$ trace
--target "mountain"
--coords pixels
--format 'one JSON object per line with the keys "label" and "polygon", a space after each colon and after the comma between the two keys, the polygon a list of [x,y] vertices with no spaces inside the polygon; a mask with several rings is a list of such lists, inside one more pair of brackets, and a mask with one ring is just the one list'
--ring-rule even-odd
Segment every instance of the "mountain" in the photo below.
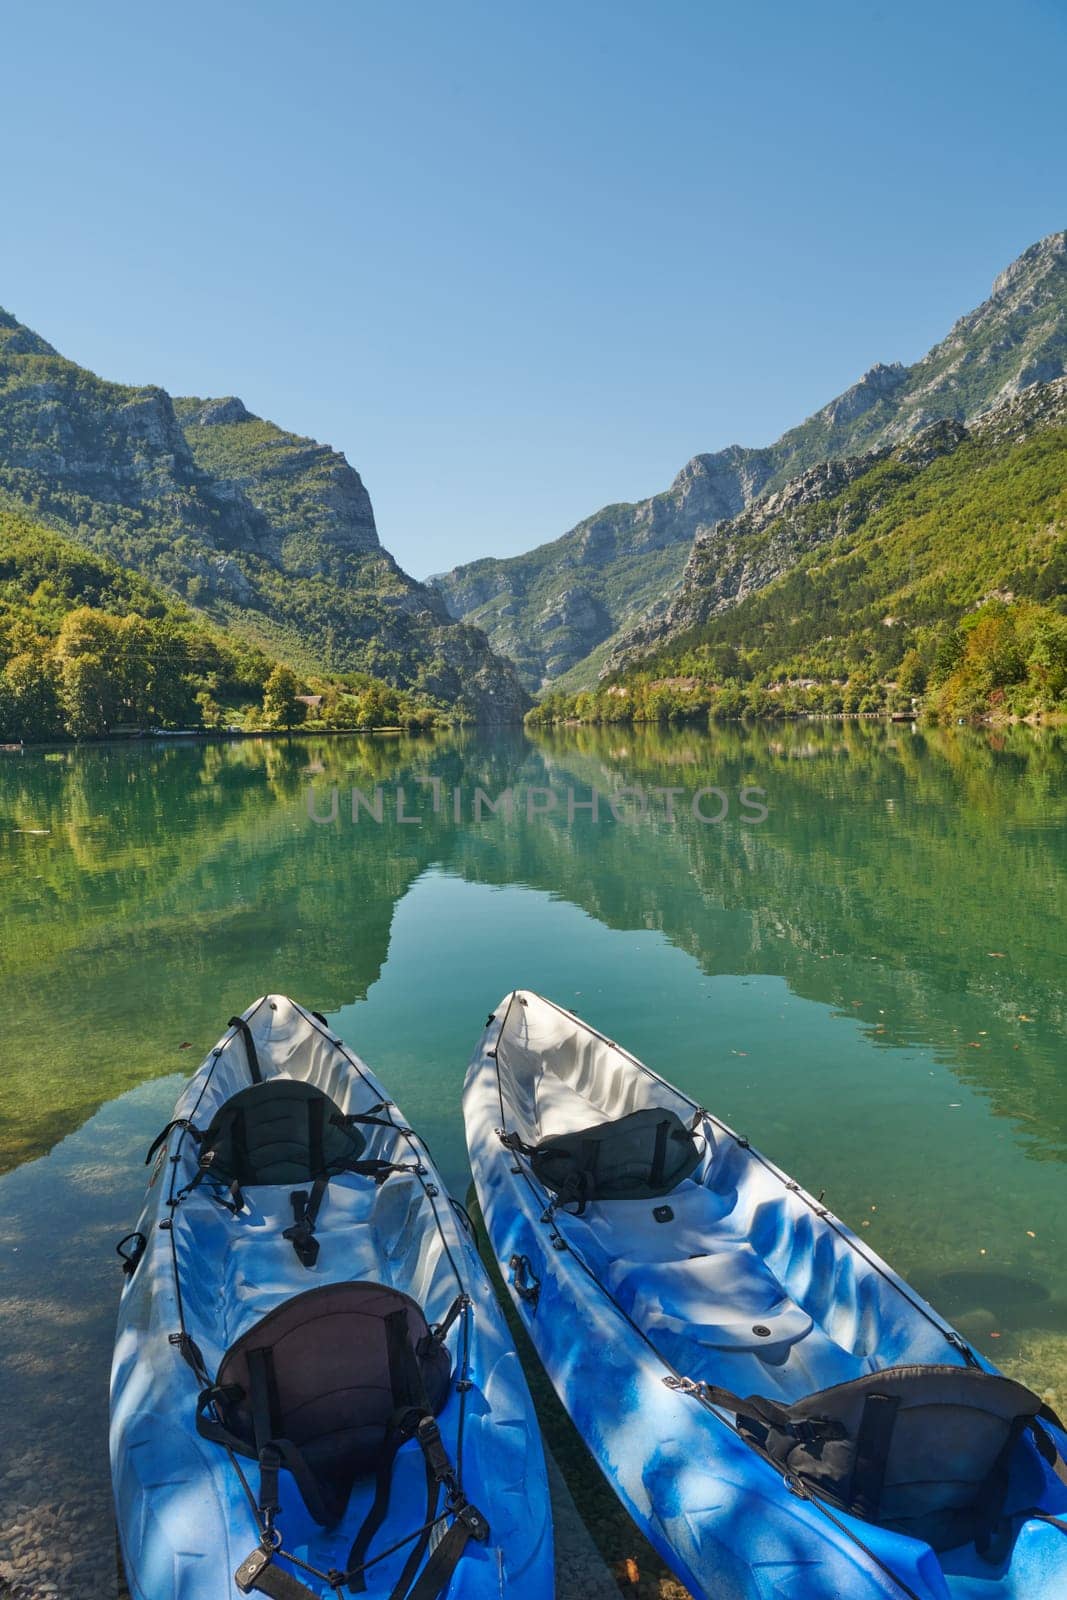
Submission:
{"label": "mountain", "polygon": [[580,695],[576,704],[550,693],[539,709],[550,716],[688,716],[699,710],[907,710],[929,684],[932,709],[955,715],[983,715],[998,707],[1019,714],[1067,707],[1067,377],[1025,389],[968,424],[943,419],[894,445],[805,470],[740,514],[699,535],[690,553],[680,589],[662,613],[625,633],[606,665],[611,680],[599,696]]}
{"label": "mountain", "polygon": [[1067,373],[1067,232],[1058,232],[1032,246],[995,280],[989,299],[956,323],[947,336],[914,365],[876,365],[847,391],[767,448],[731,447],[691,459],[666,491],[638,503],[608,506],[557,539],[517,558],[480,560],[431,579],[453,615],[483,627],[495,648],[512,657],[527,688],[585,687],[596,679],[620,633],[677,588],[693,539],[818,464],[893,445],[939,421],[965,422],[1032,386]]}
{"label": "mountain", "polygon": [[62,357],[41,337],[0,310],[0,491],[7,502],[158,583],[236,633],[304,670],[369,673],[482,721],[519,719],[529,701],[510,664],[494,654],[481,631],[453,620],[439,595],[406,575],[379,542],[369,495],[343,454],[254,416],[236,399],[173,399],[162,389],[109,383]]}

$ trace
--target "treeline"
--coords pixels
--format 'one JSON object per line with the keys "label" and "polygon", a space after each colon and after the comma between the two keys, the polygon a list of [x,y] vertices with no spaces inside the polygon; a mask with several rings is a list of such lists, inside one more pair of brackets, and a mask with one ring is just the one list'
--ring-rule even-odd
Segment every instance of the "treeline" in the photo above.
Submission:
{"label": "treeline", "polygon": [[235,729],[309,727],[325,729],[394,726],[420,728],[434,725],[442,713],[433,705],[362,672],[304,680],[259,648],[204,626],[189,610],[134,573],[16,515],[0,515],[0,740],[37,741],[90,738],[157,728]]}
{"label": "treeline", "polygon": [[731,643],[695,646],[632,671],[592,692],[547,694],[527,716],[528,724],[544,726],[566,721],[598,723],[691,722],[707,718],[778,717],[817,714],[919,714],[937,719],[968,720],[1067,712],[1067,617],[1057,608],[1028,601],[992,601],[964,617],[955,628],[947,624],[916,629],[875,651],[860,637],[847,642],[832,657],[803,654],[768,668],[762,648],[739,648]]}

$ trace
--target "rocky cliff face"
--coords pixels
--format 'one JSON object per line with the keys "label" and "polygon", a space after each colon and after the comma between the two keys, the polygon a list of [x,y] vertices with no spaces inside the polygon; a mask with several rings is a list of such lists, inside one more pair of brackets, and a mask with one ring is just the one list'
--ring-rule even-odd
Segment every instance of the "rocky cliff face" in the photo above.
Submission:
{"label": "rocky cliff face", "polygon": [[[821,463],[800,473],[780,489],[772,490],[740,514],[700,533],[692,546],[678,592],[657,611],[650,613],[622,635],[600,670],[603,679],[637,664],[642,657],[705,624],[790,572],[812,549],[828,544],[868,523],[891,496],[899,493],[902,481],[918,475],[936,458],[949,455],[971,438],[993,445],[1021,442],[1040,430],[1067,424],[1067,377],[1021,390],[966,425],[954,419],[942,419],[897,444],[841,460]],[[878,476],[871,470],[885,462],[903,470]],[[827,513],[817,518],[808,515],[813,507],[827,505]],[[847,492],[861,479],[861,492]]]}
{"label": "rocky cliff face", "polygon": [[162,388],[111,384],[59,356],[50,345],[7,313],[0,311],[0,492],[88,545],[153,578],[205,612],[300,666],[369,671],[403,687],[423,691],[483,721],[518,721],[529,702],[510,663],[495,656],[481,632],[451,618],[441,596],[404,574],[378,540],[370,498],[359,476],[341,453],[257,418],[237,398],[173,400]]}
{"label": "rocky cliff face", "polygon": [[[691,459],[664,493],[638,503],[607,507],[560,538],[520,557],[476,562],[432,579],[453,615],[479,623],[497,647],[514,657],[527,686],[535,690],[568,673],[570,688],[594,680],[606,648],[651,608],[663,608],[678,586],[693,539],[739,513],[762,494],[773,493],[818,464],[886,448],[942,420],[965,422],[1036,384],[1049,382],[1067,372],[1067,232],[1058,232],[1032,246],[995,281],[990,298],[955,324],[946,337],[915,365],[877,364],[849,389],[769,447],[755,450],[737,446]],[[544,631],[540,622],[562,590],[584,589],[590,603]]]}

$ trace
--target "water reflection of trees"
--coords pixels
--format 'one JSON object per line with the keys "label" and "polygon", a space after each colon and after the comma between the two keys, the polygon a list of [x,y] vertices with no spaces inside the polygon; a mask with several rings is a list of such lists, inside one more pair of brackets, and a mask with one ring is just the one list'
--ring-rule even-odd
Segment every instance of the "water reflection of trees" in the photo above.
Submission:
{"label": "water reflection of trees", "polygon": [[[140,1079],[184,1064],[183,1041],[202,1049],[233,1011],[268,986],[291,991],[324,1010],[363,996],[385,961],[393,908],[421,872],[436,862],[472,881],[527,884],[563,895],[612,928],[658,928],[710,972],[780,972],[798,993],[842,1009],[852,1003],[856,961],[866,961],[863,1017],[877,1041],[922,1040],[949,1054],[957,1070],[1021,1123],[1036,1150],[1063,1152],[1067,1114],[1056,1068],[1063,952],[1054,942],[1064,884],[1064,738],[1015,728],[998,734],[832,723],[672,732],[658,727],[560,730],[532,741],[514,734],[250,742],[220,745],[107,748],[9,758],[0,771],[0,925],[9,1022],[1,1045],[0,1110],[7,1161],[46,1147],[102,1101]],[[626,785],[741,788],[762,785],[772,812],[764,825],[700,826],[682,805],[673,828],[655,809],[644,823],[564,818],[469,821],[472,792],[537,785],[604,794]],[[304,806],[310,784],[318,791],[387,788],[384,824],[352,823],[342,802],[338,824],[317,828]],[[400,784],[425,817],[419,827],[396,825],[391,795]],[[444,807],[431,815],[428,777],[440,779]],[[449,796],[461,788],[464,820],[454,823]]]}

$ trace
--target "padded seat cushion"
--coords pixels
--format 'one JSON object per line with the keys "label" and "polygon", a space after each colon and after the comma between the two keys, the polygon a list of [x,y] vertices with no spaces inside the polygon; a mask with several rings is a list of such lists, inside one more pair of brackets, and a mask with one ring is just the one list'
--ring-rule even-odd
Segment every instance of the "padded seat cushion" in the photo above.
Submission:
{"label": "padded seat cushion", "polygon": [[582,1210],[587,1202],[656,1197],[668,1194],[694,1171],[701,1160],[693,1132],[668,1108],[646,1108],[616,1119],[541,1140],[530,1153],[531,1166],[537,1179],[565,1203],[577,1199]]}
{"label": "padded seat cushion", "polygon": [[200,1163],[210,1177],[227,1185],[235,1180],[240,1185],[307,1183],[319,1176],[340,1172],[358,1159],[366,1144],[360,1131],[347,1125],[336,1103],[315,1085],[297,1079],[271,1078],[240,1091],[221,1106],[205,1132],[200,1147]]}

